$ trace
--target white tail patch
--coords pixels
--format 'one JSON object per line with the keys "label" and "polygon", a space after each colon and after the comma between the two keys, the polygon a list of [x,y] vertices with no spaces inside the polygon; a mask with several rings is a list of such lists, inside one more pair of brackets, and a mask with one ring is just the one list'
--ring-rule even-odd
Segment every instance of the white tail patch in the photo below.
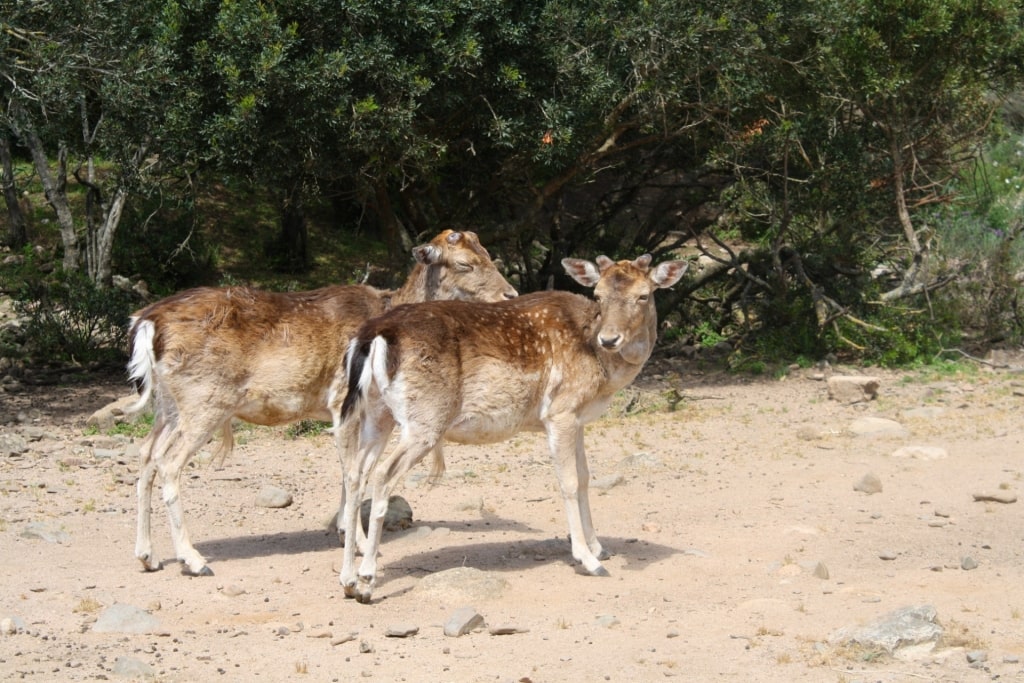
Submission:
{"label": "white tail patch", "polygon": [[153,345],[155,334],[155,327],[152,321],[146,320],[139,321],[134,316],[131,320],[132,340],[132,354],[127,367],[129,375],[129,379],[141,385],[140,400],[131,405],[127,410],[132,413],[138,412],[145,408],[151,398],[153,391],[153,375],[156,363]]}
{"label": "white tail patch", "polygon": [[[373,382],[377,385],[378,391],[383,392],[390,384],[390,379],[387,372],[388,345],[386,341],[383,337],[379,336],[374,338],[371,344],[367,360],[366,366],[372,373]],[[362,377],[360,383],[360,389],[365,393]]]}

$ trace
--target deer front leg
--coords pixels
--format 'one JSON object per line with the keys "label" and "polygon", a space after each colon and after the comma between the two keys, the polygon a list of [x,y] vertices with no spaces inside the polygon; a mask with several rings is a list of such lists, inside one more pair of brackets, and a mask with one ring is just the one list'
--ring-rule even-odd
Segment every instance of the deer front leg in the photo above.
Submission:
{"label": "deer front leg", "polygon": [[573,414],[551,418],[546,425],[552,458],[567,514],[573,558],[580,562],[587,573],[594,576],[610,576],[599,559],[607,557],[593,529],[588,497],[589,472],[583,447],[583,429]]}

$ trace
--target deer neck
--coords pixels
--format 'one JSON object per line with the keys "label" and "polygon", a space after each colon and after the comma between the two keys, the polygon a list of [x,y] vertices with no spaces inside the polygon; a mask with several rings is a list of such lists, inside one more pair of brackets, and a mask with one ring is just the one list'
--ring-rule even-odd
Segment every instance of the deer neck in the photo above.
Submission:
{"label": "deer neck", "polygon": [[419,303],[437,299],[439,294],[439,268],[429,267],[417,262],[412,271],[401,288],[384,293],[390,296],[390,304],[387,308],[409,303]]}

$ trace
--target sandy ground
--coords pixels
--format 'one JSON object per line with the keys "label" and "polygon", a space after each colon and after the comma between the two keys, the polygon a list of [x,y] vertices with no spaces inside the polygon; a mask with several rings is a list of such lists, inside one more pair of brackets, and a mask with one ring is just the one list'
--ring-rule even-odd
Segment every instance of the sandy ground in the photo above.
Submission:
{"label": "sandy ground", "polygon": [[[884,372],[877,400],[850,406],[829,399],[825,383],[803,369],[784,378],[752,378],[653,361],[638,386],[627,390],[605,417],[588,428],[586,442],[594,482],[592,503],[597,531],[610,552],[610,578],[583,577],[571,563],[564,510],[541,435],[527,434],[491,447],[448,446],[446,479],[431,488],[422,465],[399,490],[415,510],[413,528],[385,535],[377,589],[370,606],[344,599],[336,578],[341,556],[338,540],[322,526],[337,504],[339,468],[330,435],[290,437],[284,430],[238,426],[236,454],[218,470],[205,452],[188,471],[183,493],[192,536],[216,576],[192,579],[178,573],[163,509],[154,510],[154,549],[171,566],[146,574],[134,557],[136,445],[85,431],[86,417],[126,391],[114,381],[57,387],[28,387],[1,395],[0,430],[39,437],[23,455],[0,457],[0,620],[0,681],[130,680],[125,665],[140,666],[158,681],[595,681],[955,681],[1024,680],[1024,503],[975,502],[975,492],[1019,492],[1024,468],[1024,375],[1010,367],[950,377]],[[933,605],[946,634],[935,651],[902,658],[829,643],[831,634],[909,605]],[[160,626],[148,634],[95,632],[95,621],[115,603],[136,606],[157,617]],[[425,591],[426,578],[461,566],[480,570],[505,587],[480,596],[457,584]],[[484,616],[485,626],[462,637],[444,636],[443,625],[457,608],[470,606]],[[896,419],[906,432],[887,436],[854,436],[850,424],[866,415]],[[256,507],[255,494],[268,483],[291,492],[295,503],[281,510]],[[904,446],[940,447],[946,458],[893,457]],[[883,490],[870,496],[853,487],[868,472],[878,476]],[[50,530],[51,540],[24,534],[33,525]],[[666,408],[665,391],[683,396],[673,412]],[[395,627],[419,631],[405,639],[387,635]],[[965,556],[979,566],[962,569]]]}

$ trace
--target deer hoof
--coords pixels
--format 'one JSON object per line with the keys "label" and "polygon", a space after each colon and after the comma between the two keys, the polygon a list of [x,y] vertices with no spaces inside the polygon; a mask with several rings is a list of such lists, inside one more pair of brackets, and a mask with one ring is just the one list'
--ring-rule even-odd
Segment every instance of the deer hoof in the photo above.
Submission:
{"label": "deer hoof", "polygon": [[589,572],[591,576],[604,577],[610,577],[611,575],[605,567],[599,565],[597,568]]}
{"label": "deer hoof", "polygon": [[147,555],[139,558],[143,566],[144,571],[148,573],[159,571],[163,569],[163,562],[154,562],[149,555]]}
{"label": "deer hoof", "polygon": [[187,563],[182,563],[182,567],[181,572],[183,575],[195,577],[207,577],[214,576],[214,572],[208,567],[210,566],[204,564],[199,570],[192,570]]}

